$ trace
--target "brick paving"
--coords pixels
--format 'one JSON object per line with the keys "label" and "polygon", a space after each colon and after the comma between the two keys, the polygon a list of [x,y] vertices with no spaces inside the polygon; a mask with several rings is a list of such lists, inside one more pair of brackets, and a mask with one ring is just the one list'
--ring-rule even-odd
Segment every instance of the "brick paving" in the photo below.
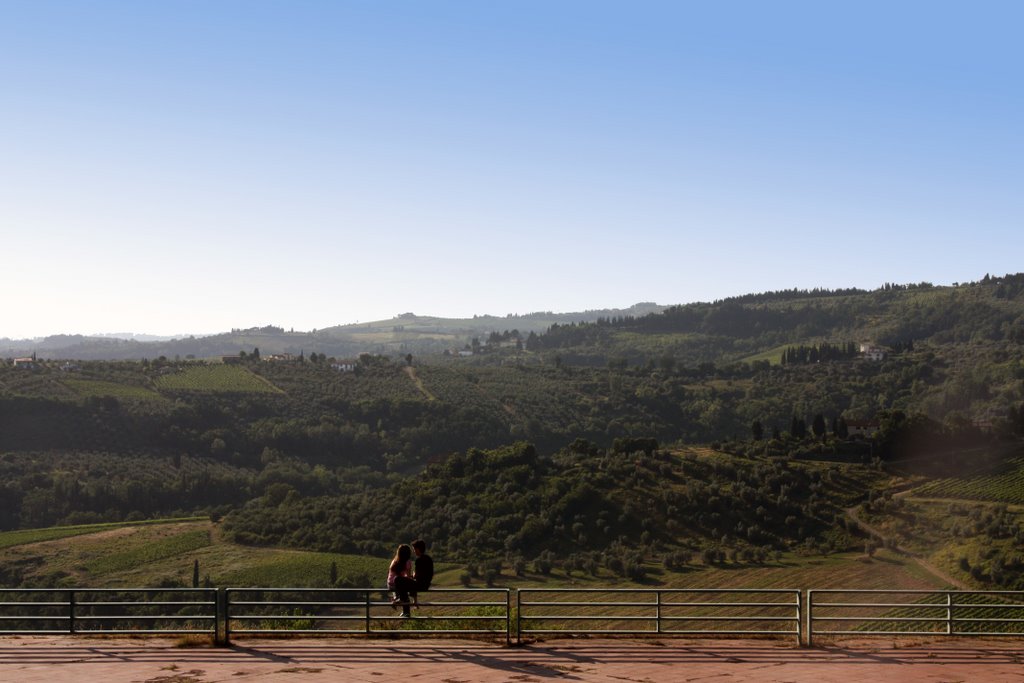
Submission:
{"label": "brick paving", "polygon": [[0,682],[55,683],[66,681],[101,681],[105,683],[191,683],[288,681],[294,683],[341,681],[385,683],[399,679],[416,683],[546,682],[657,683],[758,681],[788,683],[979,682],[1024,682],[1024,642],[952,640],[894,643],[890,641],[858,642],[807,648],[774,641],[654,640],[637,641],[590,639],[554,640],[514,647],[484,642],[457,640],[383,640],[327,639],[241,640],[230,648],[191,645],[160,638],[130,639],[51,636],[0,637]]}

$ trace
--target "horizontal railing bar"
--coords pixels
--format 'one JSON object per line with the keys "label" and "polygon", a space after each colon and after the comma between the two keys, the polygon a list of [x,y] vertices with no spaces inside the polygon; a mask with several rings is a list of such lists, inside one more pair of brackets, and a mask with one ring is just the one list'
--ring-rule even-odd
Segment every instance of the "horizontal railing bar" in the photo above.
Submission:
{"label": "horizontal railing bar", "polygon": [[0,620],[44,620],[48,621],[57,620],[70,620],[71,617],[67,615],[54,615],[50,616],[44,615],[26,615],[22,616],[0,616]]}
{"label": "horizontal railing bar", "polygon": [[242,615],[230,614],[230,620],[245,620],[249,621],[254,620],[351,620],[366,621],[365,615],[295,615],[291,614],[283,615],[252,615],[250,614]]}
{"label": "horizontal railing bar", "polygon": [[[359,629],[236,629],[232,628],[231,635],[244,634],[328,634],[332,633],[341,634],[354,634],[365,635],[367,631]],[[369,632],[373,634],[404,634],[415,635],[420,634],[424,635],[439,634],[481,634],[504,633],[504,629],[476,629],[454,630],[433,630],[415,631],[403,629],[378,629]]]}
{"label": "horizontal railing bar", "polygon": [[90,606],[192,606],[207,606],[216,604],[216,600],[192,601],[87,601],[79,600],[75,602],[77,607]]}
{"label": "horizontal railing bar", "polygon": [[70,605],[70,601],[64,601],[62,602],[0,602],[0,609],[8,607],[67,607]]}
{"label": "horizontal railing bar", "polygon": [[854,593],[877,594],[896,594],[900,593],[911,594],[929,594],[943,596],[948,594],[955,595],[1020,595],[1022,591],[969,590],[952,590],[946,591],[938,590],[916,589],[810,589],[809,591],[815,594],[824,593]]}
{"label": "horizontal railing bar", "polygon": [[[355,621],[364,622],[368,620],[365,615],[326,615],[322,616],[316,615],[236,615],[232,614],[229,618],[233,621],[262,621],[269,620],[292,621]],[[419,616],[403,617],[396,615],[381,616],[371,615],[369,619],[373,621],[381,621],[399,619],[414,619],[424,621],[432,620],[437,621],[457,620],[462,621],[485,621],[506,620],[506,615],[483,616],[479,615],[471,615]]]}
{"label": "horizontal railing bar", "polygon": [[[666,633],[681,634],[733,635],[794,635],[798,631],[770,630],[676,630],[671,631],[608,629],[603,630],[595,629],[573,631],[574,633],[589,634],[645,634],[662,635]],[[542,634],[563,634],[567,631],[556,629],[523,629],[521,633]]]}
{"label": "horizontal railing bar", "polygon": [[735,603],[725,602],[720,603],[698,602],[661,602],[660,607],[680,607],[684,606],[691,607],[778,607],[795,608],[799,603],[784,603],[772,602],[768,603],[752,602]]}
{"label": "horizontal railing bar", "polygon": [[[141,593],[208,593],[214,593],[219,589],[213,588],[192,588],[168,587],[166,588],[2,588],[0,592],[11,594],[16,593]],[[244,589],[248,590],[258,590],[256,589]]]}
{"label": "horizontal railing bar", "polygon": [[[364,601],[329,602],[325,601],[283,601],[279,600],[267,601],[232,601],[228,604],[232,606],[306,606],[363,608],[368,604],[372,607],[392,607],[396,604],[389,601],[376,601],[368,603]],[[418,607],[506,607],[506,602],[464,602],[456,601],[452,602],[444,601],[424,602],[420,601]],[[647,606],[654,606],[656,603],[643,603]],[[141,604],[157,604],[155,603],[137,603]],[[83,604],[98,604],[96,603],[79,603]],[[409,606],[416,603],[409,602]]]}
{"label": "horizontal railing bar", "polygon": [[[229,593],[248,592],[253,593],[260,592],[264,593],[283,592],[308,593],[338,593],[345,592],[368,593],[388,593],[389,589],[381,588],[257,588],[232,587],[223,589]],[[433,594],[455,593],[476,594],[499,593],[507,593],[511,589],[501,588],[440,588],[432,587],[428,591]],[[67,589],[53,589],[58,591],[62,590],[66,593]],[[529,589],[533,590],[548,590],[546,589]]]}
{"label": "horizontal railing bar", "polygon": [[813,603],[814,609],[833,608],[903,608],[926,609],[947,609],[949,605],[942,603],[842,603]]}
{"label": "horizontal railing bar", "polygon": [[732,621],[783,621],[796,622],[800,620],[794,616],[662,616],[661,621],[696,621],[709,620]]}
{"label": "horizontal railing bar", "polygon": [[800,591],[796,589],[742,589],[704,588],[694,589],[676,588],[654,589],[610,588],[524,588],[518,589],[518,593],[660,593],[664,594],[669,593],[774,593],[778,594],[785,593],[793,594]]}
{"label": "horizontal railing bar", "polygon": [[566,616],[544,615],[523,615],[522,620],[569,621],[656,621],[658,617],[652,616],[618,616],[598,615],[586,616],[576,615]]}
{"label": "horizontal railing bar", "polygon": [[967,622],[971,623],[976,622],[999,623],[1024,623],[1024,618],[987,618],[955,617],[950,621],[962,623]]}
{"label": "horizontal railing bar", "polygon": [[856,635],[860,636],[881,635],[902,635],[907,636],[912,635],[916,636],[933,635],[960,635],[958,634],[947,634],[944,630],[926,631],[853,631],[828,630],[824,631],[814,631],[815,636],[821,635],[825,636],[830,635]]}
{"label": "horizontal railing bar", "polygon": [[206,629],[106,629],[81,629],[75,628],[74,635],[85,634],[94,635],[111,634],[117,634],[121,635],[132,634],[211,634],[215,633],[215,629],[210,628]]}
{"label": "horizontal railing bar", "polygon": [[999,609],[1024,609],[1024,603],[1004,603],[990,604],[984,603],[980,604],[974,603],[953,603],[949,607],[958,608]]}
{"label": "horizontal railing bar", "polygon": [[139,616],[135,617],[113,616],[84,616],[75,614],[75,623],[83,623],[101,621],[120,621],[124,622],[143,621],[166,621],[170,622],[193,621],[216,621],[216,617],[211,615],[207,616],[183,617],[153,616]]}
{"label": "horizontal railing bar", "polygon": [[[619,616],[597,615],[588,616],[584,615],[561,616],[557,615],[523,615],[522,620],[545,621],[658,621],[658,616]],[[660,621],[779,621],[798,622],[798,617],[744,616],[698,616],[672,617],[662,616]]]}
{"label": "horizontal railing bar", "polygon": [[429,636],[438,634],[447,635],[455,635],[470,634],[474,635],[497,634],[503,634],[507,632],[503,629],[479,629],[433,630],[425,630],[419,631],[399,629],[395,630],[374,630],[369,633],[374,634],[391,634],[414,635]]}
{"label": "horizontal railing bar", "polygon": [[352,634],[365,635],[367,632],[363,629],[239,629],[231,628],[231,635],[248,634]]}
{"label": "horizontal railing bar", "polygon": [[824,617],[812,616],[813,621],[849,621],[872,622],[923,622],[946,623],[948,620],[944,617],[888,617],[884,616],[848,617]]}
{"label": "horizontal railing bar", "polygon": [[[327,601],[281,601],[277,600],[271,601],[233,601],[229,603],[234,606],[258,605],[265,606],[334,606],[365,607],[367,601],[325,602]],[[370,605],[390,605],[390,602],[375,602]]]}
{"label": "horizontal railing bar", "polygon": [[568,606],[577,607],[581,606],[602,607],[657,607],[659,603],[653,602],[575,602],[570,601],[550,602],[530,602],[524,601],[520,603],[523,606]]}

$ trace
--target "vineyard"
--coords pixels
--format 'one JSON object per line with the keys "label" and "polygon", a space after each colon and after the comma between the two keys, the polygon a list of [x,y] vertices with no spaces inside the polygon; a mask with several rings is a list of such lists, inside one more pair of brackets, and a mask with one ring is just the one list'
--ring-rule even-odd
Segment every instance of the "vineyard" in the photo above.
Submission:
{"label": "vineyard", "polygon": [[932,481],[916,489],[914,494],[919,497],[950,498],[1008,503],[1013,504],[1024,504],[1024,458],[1017,458],[1008,462],[1004,471],[965,478],[951,478]]}
{"label": "vineyard", "polygon": [[37,529],[29,529],[0,532],[0,549],[96,533],[126,526],[146,526],[151,525],[195,521],[196,518],[177,518],[179,519],[147,520],[136,522],[120,522],[56,527]]}
{"label": "vineyard", "polygon": [[339,583],[357,587],[381,585],[386,574],[388,560],[363,556],[299,551],[271,550],[252,557],[245,564],[218,574],[216,578],[221,585],[247,586],[331,587],[332,562],[336,570]]}
{"label": "vineyard", "polygon": [[152,400],[159,401],[165,400],[156,392],[141,386],[108,381],[76,378],[68,378],[62,382],[77,394],[84,397],[104,397],[109,396],[120,399]]}
{"label": "vineyard", "polygon": [[89,572],[100,574],[127,570],[141,565],[169,559],[211,545],[210,529],[199,529],[187,531],[153,541],[140,546],[113,552],[97,558],[85,566]]}
{"label": "vineyard", "polygon": [[158,389],[165,391],[177,391],[207,393],[281,393],[278,388],[245,368],[231,365],[214,364],[210,365],[196,365],[183,368],[176,372],[158,377],[153,381]]}

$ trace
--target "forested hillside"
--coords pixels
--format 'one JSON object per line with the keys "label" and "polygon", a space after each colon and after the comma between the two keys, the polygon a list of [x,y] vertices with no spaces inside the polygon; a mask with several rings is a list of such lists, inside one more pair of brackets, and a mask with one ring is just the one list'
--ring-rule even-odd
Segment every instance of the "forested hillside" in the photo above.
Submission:
{"label": "forested hillside", "polygon": [[953,287],[887,286],[875,291],[788,291],[678,307],[649,315],[600,317],[592,323],[551,325],[547,332],[495,331],[462,353],[365,353],[341,360],[315,350],[276,360],[253,345],[229,363],[156,357],[140,361],[47,360],[0,364],[0,529],[202,514],[222,520],[230,537],[242,542],[383,555],[396,536],[428,535],[452,559],[502,556],[524,562],[568,561],[626,568],[635,556],[733,553],[752,562],[778,550],[854,548],[864,541],[844,527],[839,510],[869,497],[888,467],[905,475],[948,478],[1017,457],[1024,428],[1024,276],[1016,275]]}

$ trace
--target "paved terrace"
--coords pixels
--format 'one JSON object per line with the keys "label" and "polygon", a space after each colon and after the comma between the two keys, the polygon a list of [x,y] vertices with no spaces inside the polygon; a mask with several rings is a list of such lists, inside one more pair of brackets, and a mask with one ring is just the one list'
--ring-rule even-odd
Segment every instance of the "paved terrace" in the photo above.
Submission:
{"label": "paved terrace", "polygon": [[184,646],[177,640],[154,638],[135,639],[56,636],[0,637],[0,681],[26,683],[89,681],[147,683],[241,683],[342,681],[384,683],[399,680],[416,683],[537,682],[666,683],[756,681],[798,683],[913,681],[944,682],[1024,681],[1024,645],[1018,640],[863,641],[803,649],[776,641],[706,640],[618,640],[596,639],[551,640],[515,647],[476,641],[454,640],[407,640],[311,639],[245,640],[225,649],[202,645]]}

